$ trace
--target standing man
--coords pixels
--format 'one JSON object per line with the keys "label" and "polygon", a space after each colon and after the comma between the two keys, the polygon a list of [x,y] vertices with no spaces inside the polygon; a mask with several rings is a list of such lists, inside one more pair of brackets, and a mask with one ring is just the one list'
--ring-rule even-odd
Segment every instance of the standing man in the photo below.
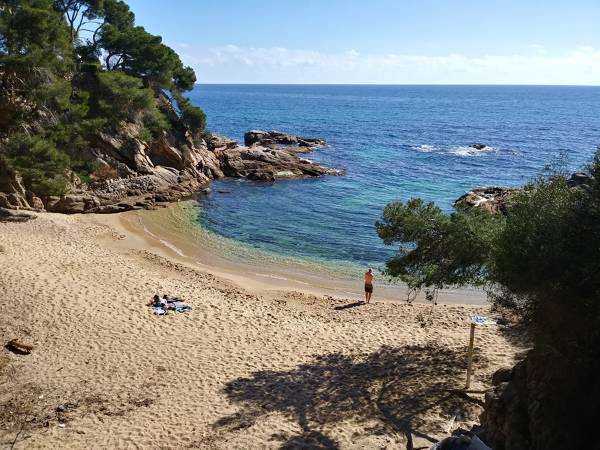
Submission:
{"label": "standing man", "polygon": [[369,303],[372,295],[373,289],[373,282],[374,276],[371,268],[369,268],[367,272],[366,271],[364,275],[365,287],[365,297],[366,303]]}

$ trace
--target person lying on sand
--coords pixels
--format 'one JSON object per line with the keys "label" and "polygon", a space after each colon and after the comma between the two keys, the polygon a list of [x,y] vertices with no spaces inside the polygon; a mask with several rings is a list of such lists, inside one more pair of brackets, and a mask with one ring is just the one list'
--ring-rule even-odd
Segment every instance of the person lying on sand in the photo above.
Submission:
{"label": "person lying on sand", "polygon": [[152,301],[148,304],[148,306],[157,307],[161,307],[165,305],[166,304],[166,300],[164,300],[157,294],[155,294]]}
{"label": "person lying on sand", "polygon": [[371,268],[370,267],[366,273],[365,271],[364,277],[365,285],[364,290],[365,288],[365,297],[366,303],[369,303],[372,295],[373,289],[373,285],[374,275]]}

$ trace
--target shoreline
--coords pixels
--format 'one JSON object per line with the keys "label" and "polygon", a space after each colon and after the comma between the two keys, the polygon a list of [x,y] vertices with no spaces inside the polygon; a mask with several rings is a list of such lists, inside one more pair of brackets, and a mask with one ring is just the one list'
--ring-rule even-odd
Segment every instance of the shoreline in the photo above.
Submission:
{"label": "shoreline", "polygon": [[[259,294],[266,294],[278,291],[294,291],[309,295],[325,296],[340,299],[360,300],[364,298],[362,287],[362,272],[356,270],[356,277],[351,277],[348,273],[356,268],[349,266],[337,271],[328,264],[303,260],[286,256],[269,254],[215,234],[194,223],[188,212],[194,211],[194,200],[170,204],[157,210],[130,211],[113,215],[94,215],[92,221],[115,228],[120,234],[127,236],[127,244],[139,250],[151,249],[159,255],[191,267],[205,271]],[[445,304],[489,306],[485,293],[478,289],[445,289],[438,293],[438,303]],[[373,301],[383,302],[406,303],[407,286],[382,280],[384,276],[377,274]],[[425,300],[424,292],[420,292],[414,302],[431,304]]]}
{"label": "shoreline", "polygon": [[[487,305],[429,305],[382,301],[365,304],[281,288],[268,282],[259,283],[239,271],[237,280],[220,276],[211,263],[204,266],[186,259],[163,243],[137,228],[127,215],[70,215],[37,212],[35,220],[0,223],[0,287],[9,294],[0,298],[0,341],[4,344],[15,338],[34,347],[29,355],[18,355],[0,348],[0,445],[22,448],[273,448],[323,435],[340,448],[382,448],[406,446],[406,436],[394,428],[396,416],[414,420],[414,444],[423,447],[445,436],[450,414],[462,413],[454,424],[467,429],[478,422],[481,407],[459,397],[448,397],[448,390],[464,387],[470,315],[502,316]],[[490,387],[493,372],[502,367],[511,367],[527,347],[518,326],[479,327],[475,345],[476,365],[471,387],[482,391]],[[193,311],[169,316],[154,316],[147,305],[154,293],[176,295],[193,305]]]}

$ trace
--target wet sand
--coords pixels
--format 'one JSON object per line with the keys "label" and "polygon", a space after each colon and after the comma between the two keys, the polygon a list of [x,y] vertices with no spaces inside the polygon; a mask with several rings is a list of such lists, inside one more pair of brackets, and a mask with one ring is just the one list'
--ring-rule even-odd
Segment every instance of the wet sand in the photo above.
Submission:
{"label": "wet sand", "polygon": [[[98,216],[98,221],[123,230],[136,237],[138,248],[149,246],[162,255],[203,269],[256,291],[265,292],[276,290],[293,290],[309,294],[361,300],[364,296],[362,282],[363,272],[360,267],[342,263],[336,268],[334,263],[325,264],[265,253],[244,244],[234,242],[203,229],[193,222],[193,202],[183,202],[160,210],[130,212],[114,216]],[[375,268],[376,278],[374,301],[405,302],[409,291],[403,284],[392,282]],[[484,305],[488,302],[485,293],[477,289],[449,289],[437,292],[439,303]],[[419,292],[415,301],[426,302],[424,292]]]}

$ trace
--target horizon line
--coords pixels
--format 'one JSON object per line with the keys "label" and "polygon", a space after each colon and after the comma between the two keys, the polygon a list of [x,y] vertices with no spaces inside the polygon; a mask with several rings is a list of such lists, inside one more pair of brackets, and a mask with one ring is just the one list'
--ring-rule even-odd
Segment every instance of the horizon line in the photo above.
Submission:
{"label": "horizon line", "polygon": [[320,86],[487,86],[510,87],[600,87],[600,84],[545,84],[511,84],[489,83],[286,83],[282,82],[266,83],[247,83],[225,82],[197,82],[193,85],[251,85],[264,86],[271,85],[294,86],[305,86],[309,85]]}

